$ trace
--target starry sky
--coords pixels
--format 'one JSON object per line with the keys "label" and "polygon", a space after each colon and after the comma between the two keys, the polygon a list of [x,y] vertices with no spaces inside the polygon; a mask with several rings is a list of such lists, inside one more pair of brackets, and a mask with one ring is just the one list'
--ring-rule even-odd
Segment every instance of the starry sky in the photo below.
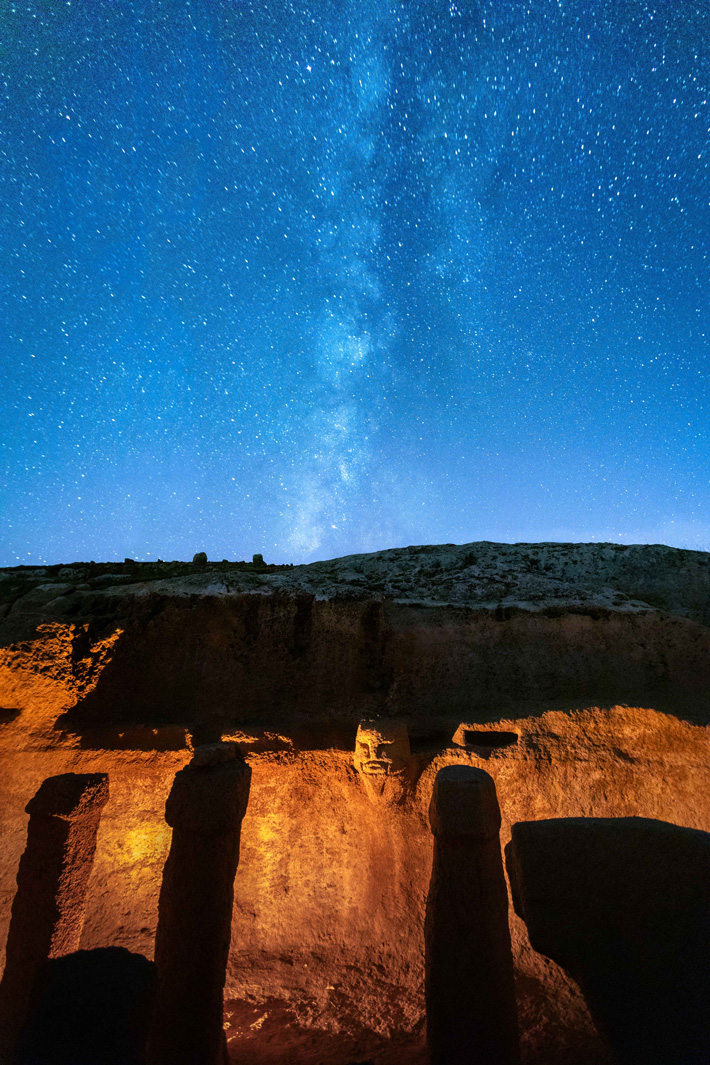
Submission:
{"label": "starry sky", "polygon": [[0,362],[2,366],[0,564],[119,559],[251,558],[298,562],[415,543],[547,540],[653,542],[710,550],[710,205],[710,4],[705,0],[211,0],[0,0]]}

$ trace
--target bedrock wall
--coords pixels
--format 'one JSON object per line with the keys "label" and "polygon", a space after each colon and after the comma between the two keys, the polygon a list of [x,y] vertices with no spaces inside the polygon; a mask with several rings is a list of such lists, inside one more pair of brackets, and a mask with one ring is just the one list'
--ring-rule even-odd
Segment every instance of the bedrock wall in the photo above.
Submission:
{"label": "bedrock wall", "polygon": [[[423,1044],[423,923],[433,850],[427,815],[434,775],[443,764],[482,765],[496,780],[506,845],[513,822],[551,817],[643,815],[710,831],[710,739],[706,725],[710,632],[692,621],[657,613],[511,614],[374,602],[336,603],[301,597],[242,596],[121,602],[108,615],[40,619],[40,628],[5,641],[0,700],[0,828],[4,845],[0,870],[0,944],[4,948],[18,865],[26,843],[26,805],[46,778],[64,772],[109,774],[110,797],[102,815],[87,900],[81,947],[117,945],[152,956],[161,874],[171,839],[163,810],[175,773],[189,760],[191,744],[224,736],[238,740],[252,769],[251,796],[243,825],[226,990],[228,1039],[259,1054],[258,1033],[243,1023],[244,1003],[254,1007],[250,1023],[282,1004],[294,1027],[344,1037],[369,1031],[374,1045],[389,1033],[410,1033],[412,1063]],[[558,968],[530,950],[524,925],[510,912],[525,1061],[604,1059],[577,990]],[[409,726],[414,770],[411,789],[401,805],[375,802],[352,764],[357,721],[382,714],[402,716]],[[510,732],[504,747],[476,732]]]}
{"label": "bedrock wall", "polygon": [[55,618],[46,610],[39,621],[31,614],[31,604],[3,621],[0,652],[4,681],[0,696],[8,714],[37,695],[35,728],[47,712],[53,732],[83,733],[120,724],[179,724],[217,731],[233,721],[292,721],[295,715],[361,718],[369,709],[419,717],[495,713],[522,706],[532,709],[557,698],[612,702],[669,701],[697,718],[710,706],[710,629],[690,619],[654,611],[629,613],[597,609],[506,610],[493,611],[441,605],[426,606],[380,600],[351,601],[319,600],[312,595],[252,594],[227,596],[148,596],[75,602],[71,617]]}

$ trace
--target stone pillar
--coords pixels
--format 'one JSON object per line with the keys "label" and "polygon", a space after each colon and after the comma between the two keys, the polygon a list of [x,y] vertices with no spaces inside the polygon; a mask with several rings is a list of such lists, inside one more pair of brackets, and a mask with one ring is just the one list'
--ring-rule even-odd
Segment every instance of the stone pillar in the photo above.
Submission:
{"label": "stone pillar", "polygon": [[173,829],[171,846],[163,873],[155,948],[158,985],[149,1056],[152,1065],[222,1065],[227,1059],[223,1020],[223,994],[230,943],[234,880],[238,863],[241,823],[247,808],[251,770],[239,757],[235,744],[216,744],[197,748],[191,763],[177,773],[166,806],[166,820]]}
{"label": "stone pillar", "polygon": [[434,853],[425,924],[425,985],[428,1045],[430,1065],[516,1065],[520,1058],[511,948],[508,921],[508,902],[499,838],[501,820],[493,779],[481,769],[463,765],[445,766],[436,776],[429,812],[434,841]]}
{"label": "stone pillar", "polygon": [[30,814],[26,848],[20,861],[17,877],[17,890],[13,903],[7,943],[5,971],[0,985],[0,1062],[13,1061],[18,1037],[27,1016],[33,986],[38,970],[49,959],[78,950],[84,917],[87,886],[93,863],[100,816],[108,797],[108,778],[106,774],[67,774],[47,778],[25,809]]}

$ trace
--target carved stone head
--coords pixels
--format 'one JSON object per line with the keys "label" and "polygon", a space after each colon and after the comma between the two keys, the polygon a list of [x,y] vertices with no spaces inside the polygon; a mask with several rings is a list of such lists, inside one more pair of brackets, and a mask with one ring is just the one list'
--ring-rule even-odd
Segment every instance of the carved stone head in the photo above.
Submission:
{"label": "carved stone head", "polygon": [[357,732],[354,757],[354,765],[362,777],[370,794],[379,797],[384,796],[390,801],[398,801],[408,781],[411,756],[407,726],[403,722],[390,719],[360,721]]}

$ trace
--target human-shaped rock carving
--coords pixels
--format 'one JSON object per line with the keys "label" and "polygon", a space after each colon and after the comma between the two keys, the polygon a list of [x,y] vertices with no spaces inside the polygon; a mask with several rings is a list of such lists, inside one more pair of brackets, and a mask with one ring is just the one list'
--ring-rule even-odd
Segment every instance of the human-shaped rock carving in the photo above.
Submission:
{"label": "human-shaped rock carving", "polygon": [[405,723],[394,719],[362,720],[357,729],[354,758],[354,764],[364,783],[370,797],[392,804],[403,802],[412,780],[412,760],[407,727]]}

